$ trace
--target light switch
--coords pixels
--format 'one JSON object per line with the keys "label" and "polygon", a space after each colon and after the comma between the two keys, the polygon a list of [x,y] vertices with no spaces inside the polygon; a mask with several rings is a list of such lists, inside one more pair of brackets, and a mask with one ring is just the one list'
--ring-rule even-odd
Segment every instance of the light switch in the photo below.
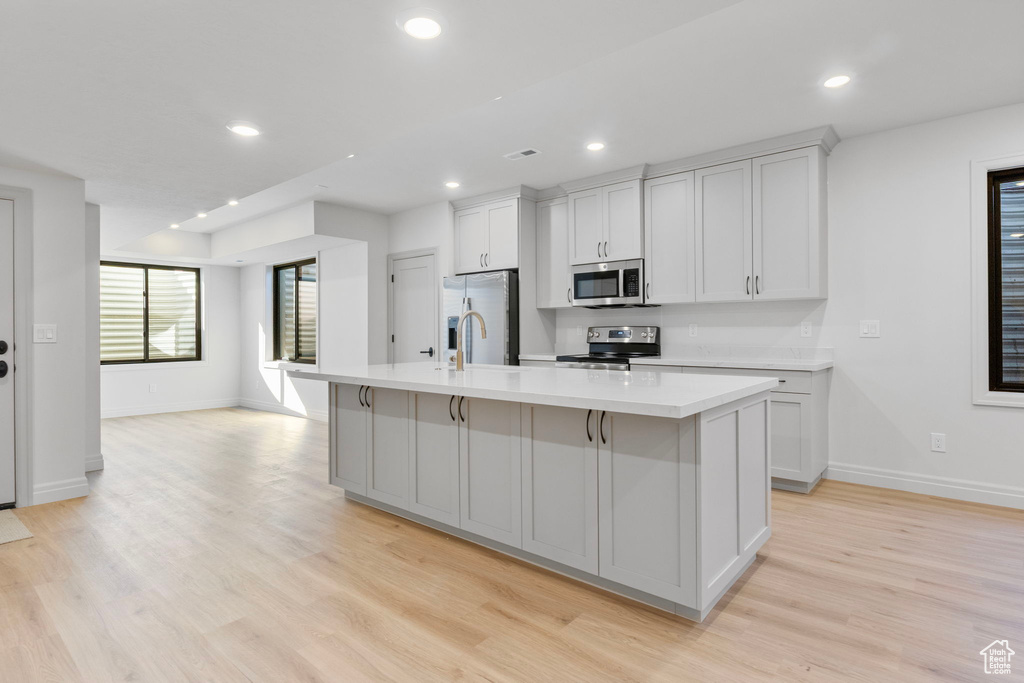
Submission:
{"label": "light switch", "polygon": [[812,322],[802,322],[800,329],[800,336],[803,337],[808,338],[812,336]]}
{"label": "light switch", "polygon": [[860,332],[859,336],[862,338],[880,338],[880,321],[876,320],[860,320]]}
{"label": "light switch", "polygon": [[57,343],[57,325],[53,324],[33,324],[33,339],[34,343]]}
{"label": "light switch", "polygon": [[690,337],[696,337],[698,332],[698,323],[690,323],[688,327],[688,333]]}

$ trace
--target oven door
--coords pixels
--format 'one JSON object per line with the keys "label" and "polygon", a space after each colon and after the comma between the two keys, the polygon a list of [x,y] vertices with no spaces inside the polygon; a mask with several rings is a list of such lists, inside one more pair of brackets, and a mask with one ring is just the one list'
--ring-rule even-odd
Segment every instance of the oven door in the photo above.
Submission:
{"label": "oven door", "polygon": [[591,307],[639,305],[644,303],[642,287],[642,260],[592,264],[572,266],[572,306]]}

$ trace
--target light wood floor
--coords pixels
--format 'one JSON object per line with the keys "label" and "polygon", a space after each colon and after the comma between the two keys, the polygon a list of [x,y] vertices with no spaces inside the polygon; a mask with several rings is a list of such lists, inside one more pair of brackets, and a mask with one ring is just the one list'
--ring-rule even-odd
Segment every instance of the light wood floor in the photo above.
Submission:
{"label": "light wood floor", "polygon": [[90,476],[94,492],[87,498],[23,509],[17,513],[36,538],[0,546],[0,681],[263,681],[452,680],[530,681],[831,680],[895,681],[984,679],[979,650],[999,637],[1021,652],[1014,668],[1024,674],[1024,512],[827,481],[811,496],[776,492],[773,496],[773,537],[760,558],[703,624],[696,625],[352,502],[326,483],[326,425],[273,414],[227,409],[107,420],[102,433],[107,471]]}

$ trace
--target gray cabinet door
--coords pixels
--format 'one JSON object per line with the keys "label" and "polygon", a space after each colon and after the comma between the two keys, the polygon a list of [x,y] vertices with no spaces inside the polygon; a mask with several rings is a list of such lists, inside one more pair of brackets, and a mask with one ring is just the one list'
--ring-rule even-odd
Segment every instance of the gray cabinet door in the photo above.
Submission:
{"label": "gray cabinet door", "polygon": [[771,411],[771,474],[775,477],[800,481],[812,481],[817,473],[812,472],[812,464],[810,460],[812,422],[809,408],[813,398],[809,394],[773,393]]}
{"label": "gray cabinet door", "polygon": [[523,536],[523,550],[594,574],[598,573],[598,534],[597,411],[523,404],[522,408]]}
{"label": "gray cabinet door", "polygon": [[391,389],[369,388],[364,395],[368,405],[369,424],[368,429],[367,487],[366,496],[401,508],[407,508],[409,489],[408,471],[409,467],[409,392]]}
{"label": "gray cabinet door", "polygon": [[331,384],[331,402],[330,409],[333,413],[330,436],[331,448],[331,482],[351,492],[366,495],[367,435],[367,411],[360,399],[362,387],[357,385],[339,384]]}
{"label": "gray cabinet door", "polygon": [[696,533],[696,434],[695,419],[674,420],[606,412],[602,429],[598,419],[599,507],[600,550],[599,573],[601,577],[686,605],[696,605],[697,572]]}
{"label": "gray cabinet door", "polygon": [[459,437],[460,457],[461,498],[460,513],[461,529],[517,548],[521,547],[522,530],[521,521],[521,463],[520,404],[508,402],[467,398],[462,401],[460,408],[460,433]]}
{"label": "gray cabinet door", "polygon": [[695,174],[695,207],[696,301],[738,301],[752,300],[754,288],[752,256],[751,161],[745,160],[697,170]]}
{"label": "gray cabinet door", "polygon": [[458,417],[454,414],[458,398],[448,395],[439,394],[409,393],[409,409],[412,420],[409,445],[409,511],[416,513],[443,523],[458,527],[460,523],[459,506],[459,450]]}

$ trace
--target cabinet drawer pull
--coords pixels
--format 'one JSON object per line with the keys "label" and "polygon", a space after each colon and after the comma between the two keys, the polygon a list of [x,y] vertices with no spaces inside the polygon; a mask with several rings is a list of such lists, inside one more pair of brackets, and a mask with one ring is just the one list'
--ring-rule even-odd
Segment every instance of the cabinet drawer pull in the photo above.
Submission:
{"label": "cabinet drawer pull", "polygon": [[462,422],[466,422],[462,409],[463,401],[464,397],[460,396],[458,404],[458,412]]}
{"label": "cabinet drawer pull", "polygon": [[783,379],[778,379],[778,381],[781,385],[781,383],[786,383],[787,380]]}
{"label": "cabinet drawer pull", "polygon": [[449,407],[449,411],[451,419],[455,422],[456,418],[453,411],[453,404],[455,397],[456,396],[452,395],[450,400]]}
{"label": "cabinet drawer pull", "polygon": [[593,437],[590,430],[590,419],[593,412],[591,408],[588,412],[586,419],[586,430],[588,439],[588,443],[593,441]]}
{"label": "cabinet drawer pull", "polygon": [[604,432],[604,428],[603,428],[605,416],[607,415],[606,411],[602,411],[601,413],[599,425],[599,431],[601,439],[602,444],[606,444],[607,442]]}

